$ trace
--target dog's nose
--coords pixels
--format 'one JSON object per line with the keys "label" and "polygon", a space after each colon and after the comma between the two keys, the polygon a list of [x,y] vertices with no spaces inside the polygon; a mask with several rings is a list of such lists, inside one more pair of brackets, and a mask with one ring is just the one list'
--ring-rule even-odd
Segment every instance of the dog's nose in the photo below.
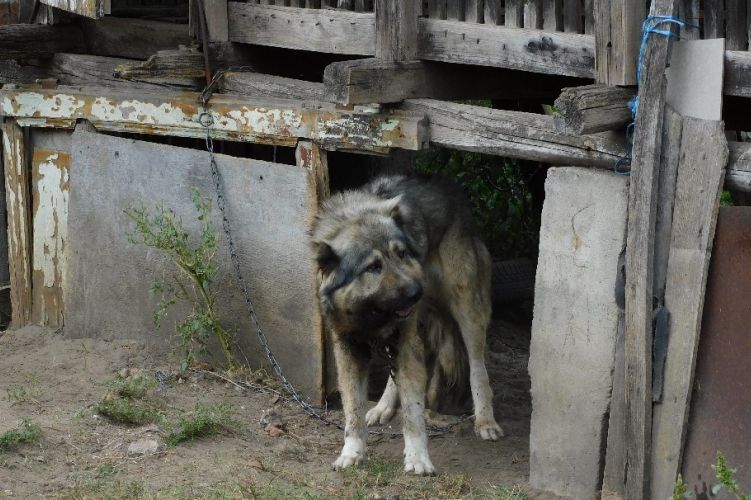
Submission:
{"label": "dog's nose", "polygon": [[412,303],[416,302],[422,297],[423,291],[421,284],[416,282],[404,288],[404,296],[406,300]]}

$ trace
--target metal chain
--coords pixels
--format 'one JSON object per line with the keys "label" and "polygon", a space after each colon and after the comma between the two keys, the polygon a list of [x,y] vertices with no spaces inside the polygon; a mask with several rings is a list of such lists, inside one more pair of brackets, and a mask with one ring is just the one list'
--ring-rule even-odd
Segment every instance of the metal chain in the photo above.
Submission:
{"label": "metal chain", "polygon": [[[219,82],[227,72],[245,68],[230,68],[216,72],[211,81],[201,92],[200,101],[202,110],[197,120],[206,132],[205,141],[208,154],[211,173],[215,188],[217,205],[222,218],[222,226],[227,244],[231,262],[246,305],[247,310],[255,328],[258,339],[274,372],[292,400],[300,406],[306,414],[319,420],[325,424],[333,426],[340,430],[345,430],[341,424],[328,418],[324,413],[306,401],[286,377],[282,369],[269,345],[266,337],[262,330],[249,293],[247,283],[242,273],[238,254],[237,254],[226,209],[221,177],[215,157],[213,139],[211,135],[211,127],[215,124],[209,108],[209,102]],[[469,418],[469,415],[462,415],[457,421],[443,428],[429,427],[432,436],[442,435]],[[395,436],[402,436],[400,432],[369,430],[369,434]],[[395,376],[395,370],[387,347],[387,353],[389,360],[390,376]]]}

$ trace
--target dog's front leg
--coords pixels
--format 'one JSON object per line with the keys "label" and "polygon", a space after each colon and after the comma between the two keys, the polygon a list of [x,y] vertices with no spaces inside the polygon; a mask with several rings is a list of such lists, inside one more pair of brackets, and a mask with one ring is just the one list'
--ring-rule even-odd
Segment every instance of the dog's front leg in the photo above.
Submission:
{"label": "dog's front leg", "polygon": [[365,421],[365,415],[367,395],[367,377],[368,363],[364,356],[359,356],[353,351],[353,347],[341,339],[337,339],[334,343],[334,351],[338,376],[338,382],[344,411],[345,421],[344,444],[340,456],[332,465],[335,470],[340,470],[355,465],[361,465],[366,460],[367,436],[367,427]]}
{"label": "dog's front leg", "polygon": [[420,475],[435,475],[435,470],[428,453],[426,428],[424,419],[425,399],[427,376],[424,355],[424,346],[417,333],[417,326],[416,319],[412,318],[404,324],[397,362],[396,382],[403,411],[403,423],[405,467],[405,471]]}

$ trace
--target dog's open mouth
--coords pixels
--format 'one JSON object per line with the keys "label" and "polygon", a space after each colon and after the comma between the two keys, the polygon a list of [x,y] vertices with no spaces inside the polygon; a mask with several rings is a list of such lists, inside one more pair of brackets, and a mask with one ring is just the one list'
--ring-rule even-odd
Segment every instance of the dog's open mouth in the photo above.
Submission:
{"label": "dog's open mouth", "polygon": [[410,316],[414,308],[414,306],[408,306],[408,307],[398,310],[395,311],[395,315],[399,318],[404,319]]}

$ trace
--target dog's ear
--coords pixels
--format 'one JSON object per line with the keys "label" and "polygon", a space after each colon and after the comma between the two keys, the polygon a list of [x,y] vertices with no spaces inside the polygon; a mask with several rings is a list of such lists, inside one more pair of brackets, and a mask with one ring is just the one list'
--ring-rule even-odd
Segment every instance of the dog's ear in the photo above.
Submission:
{"label": "dog's ear", "polygon": [[387,215],[393,219],[397,226],[402,226],[404,222],[405,217],[405,213],[404,208],[402,205],[402,194],[384,201],[383,210]]}
{"label": "dog's ear", "polygon": [[329,244],[323,241],[317,241],[313,240],[312,244],[317,264],[320,270],[326,275],[330,274],[339,264],[341,259],[340,258]]}

